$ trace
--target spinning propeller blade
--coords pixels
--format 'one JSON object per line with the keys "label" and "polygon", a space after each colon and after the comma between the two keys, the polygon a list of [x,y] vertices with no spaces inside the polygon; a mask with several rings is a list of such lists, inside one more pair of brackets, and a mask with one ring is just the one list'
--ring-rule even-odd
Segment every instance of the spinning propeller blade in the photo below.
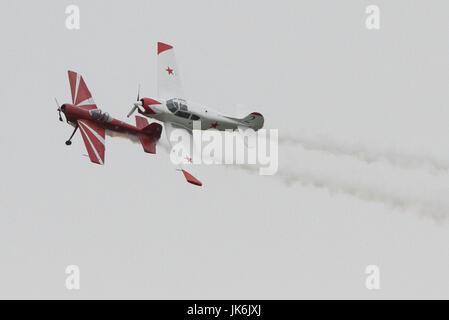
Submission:
{"label": "spinning propeller blade", "polygon": [[138,107],[140,102],[140,83],[138,87],[137,101],[134,105],[130,111],[127,115],[128,118],[133,114]]}
{"label": "spinning propeller blade", "polygon": [[128,118],[134,113],[137,108],[137,104],[136,106],[135,104],[131,110],[127,115]]}
{"label": "spinning propeller blade", "polygon": [[60,106],[55,96],[55,101],[57,105],[57,110],[59,114],[59,120],[62,121],[63,121],[61,114],[61,111]]}

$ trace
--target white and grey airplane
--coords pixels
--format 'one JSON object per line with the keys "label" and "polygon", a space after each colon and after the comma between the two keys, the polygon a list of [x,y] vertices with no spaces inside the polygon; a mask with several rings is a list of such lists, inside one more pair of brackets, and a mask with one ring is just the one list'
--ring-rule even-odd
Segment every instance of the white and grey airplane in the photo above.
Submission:
{"label": "white and grey airplane", "polygon": [[[141,98],[139,93],[136,101],[127,116],[131,116],[136,110],[141,114],[150,118],[163,122],[167,138],[170,144],[170,134],[175,129],[183,129],[191,133],[194,128],[194,122],[201,123],[201,130],[214,129],[222,131],[227,130],[237,130],[250,128],[256,131],[263,127],[264,121],[264,117],[258,112],[253,112],[242,118],[238,118],[222,114],[204,105],[187,100],[184,94],[181,84],[180,75],[176,62],[173,46],[158,41],[157,50],[157,97],[147,97]],[[187,162],[191,162],[191,157],[187,156]],[[192,183],[187,176],[187,180]],[[191,177],[196,180],[192,175]]]}

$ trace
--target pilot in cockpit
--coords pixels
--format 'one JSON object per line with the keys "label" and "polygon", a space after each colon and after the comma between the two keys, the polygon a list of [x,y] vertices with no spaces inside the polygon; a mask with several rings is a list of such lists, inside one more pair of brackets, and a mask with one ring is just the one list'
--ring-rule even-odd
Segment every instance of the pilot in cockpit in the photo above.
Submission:
{"label": "pilot in cockpit", "polygon": [[90,115],[96,120],[103,122],[109,122],[113,120],[113,118],[106,112],[103,113],[100,109],[89,110]]}

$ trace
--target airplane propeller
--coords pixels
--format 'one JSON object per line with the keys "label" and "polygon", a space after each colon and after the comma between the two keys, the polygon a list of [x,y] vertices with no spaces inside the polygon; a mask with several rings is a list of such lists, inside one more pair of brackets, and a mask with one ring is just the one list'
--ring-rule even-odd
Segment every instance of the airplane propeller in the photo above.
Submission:
{"label": "airplane propeller", "polygon": [[140,100],[140,85],[139,83],[138,89],[137,100],[134,104],[131,110],[130,111],[127,115],[128,118],[134,113],[139,106],[142,106],[142,102]]}
{"label": "airplane propeller", "polygon": [[57,110],[59,114],[59,120],[62,121],[63,121],[61,114],[61,109],[59,104],[56,98],[55,97],[55,101],[56,103],[58,108],[57,109]]}

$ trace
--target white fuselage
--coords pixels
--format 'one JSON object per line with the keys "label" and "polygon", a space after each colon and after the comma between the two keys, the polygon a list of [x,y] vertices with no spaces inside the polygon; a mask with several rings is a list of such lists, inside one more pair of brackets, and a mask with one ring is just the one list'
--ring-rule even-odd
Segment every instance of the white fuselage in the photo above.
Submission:
{"label": "white fuselage", "polygon": [[152,104],[148,106],[155,113],[142,113],[146,116],[162,122],[169,122],[178,125],[192,131],[194,125],[194,121],[200,121],[201,125],[201,130],[206,130],[210,128],[214,128],[218,130],[235,130],[240,126],[246,126],[235,118],[225,116],[214,110],[197,103],[181,99],[172,99],[166,100],[157,98],[158,104]]}

